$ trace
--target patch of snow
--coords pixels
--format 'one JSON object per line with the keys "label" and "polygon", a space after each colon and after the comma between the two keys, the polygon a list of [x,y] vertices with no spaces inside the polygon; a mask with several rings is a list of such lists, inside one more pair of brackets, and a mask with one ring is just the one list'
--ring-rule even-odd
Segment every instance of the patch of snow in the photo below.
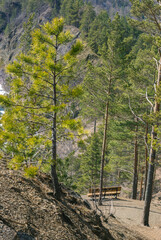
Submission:
{"label": "patch of snow", "polygon": [[[3,89],[1,83],[0,85],[0,95],[4,95],[6,93]],[[2,109],[0,105],[0,115],[4,113],[3,108]]]}

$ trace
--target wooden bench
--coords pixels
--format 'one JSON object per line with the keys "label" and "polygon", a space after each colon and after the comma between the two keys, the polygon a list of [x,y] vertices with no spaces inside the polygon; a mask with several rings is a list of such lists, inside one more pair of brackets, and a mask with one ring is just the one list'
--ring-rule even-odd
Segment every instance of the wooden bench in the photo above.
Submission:
{"label": "wooden bench", "polygon": [[[115,196],[117,199],[117,197],[121,192],[121,187],[119,186],[120,187],[116,186],[118,187],[106,187],[102,188],[102,197],[106,198],[104,197],[106,196]],[[88,192],[87,196],[92,198],[99,197],[100,193],[100,188],[90,188],[89,190],[89,194]]]}

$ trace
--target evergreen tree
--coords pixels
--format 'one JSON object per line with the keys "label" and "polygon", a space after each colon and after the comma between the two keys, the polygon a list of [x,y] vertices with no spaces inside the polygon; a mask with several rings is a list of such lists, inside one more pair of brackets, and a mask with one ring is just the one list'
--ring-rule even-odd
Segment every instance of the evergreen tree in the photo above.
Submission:
{"label": "evergreen tree", "polygon": [[53,7],[55,8],[57,13],[59,13],[61,5],[61,0],[52,0]]}
{"label": "evergreen tree", "polygon": [[[104,137],[102,149],[102,157],[100,181],[100,192],[103,185],[104,165],[106,170],[113,171],[118,175],[119,169],[123,170],[122,176],[126,174],[131,179],[131,165],[132,153],[129,162],[127,166],[124,166],[125,162],[123,160],[123,164],[119,163],[120,155],[112,157],[113,153],[112,147],[114,144],[119,144],[119,137],[114,134],[117,129],[119,124],[125,126],[129,129],[129,134],[134,127],[131,118],[129,122],[128,114],[130,114],[128,103],[128,95],[124,90],[129,88],[129,83],[127,77],[127,70],[128,56],[137,39],[139,32],[132,29],[132,27],[126,20],[126,19],[116,14],[115,18],[106,26],[106,39],[102,39],[102,44],[99,48],[98,53],[102,55],[98,65],[93,66],[89,63],[89,70],[84,80],[84,90],[83,101],[84,105],[82,109],[85,114],[86,111],[86,117],[89,117],[93,121],[103,116],[106,108],[105,119],[103,123],[104,127]],[[114,128],[110,128],[113,122],[113,117],[117,123]],[[105,164],[105,153],[108,152],[108,160],[106,160],[109,164]],[[116,168],[114,168],[113,162],[117,162]],[[119,134],[121,139],[123,138],[120,130]],[[101,203],[101,194],[100,196],[100,205]],[[92,24],[93,25],[96,20],[96,18]],[[129,140],[131,142],[131,135]],[[127,148],[129,148],[127,141]],[[119,120],[121,116],[122,120]],[[119,153],[119,148],[117,147]],[[126,158],[124,154],[124,158]],[[118,182],[118,178],[116,178]]]}
{"label": "evergreen tree", "polygon": [[99,13],[99,14],[95,19],[90,26],[90,30],[89,32],[87,41],[92,50],[97,54],[100,48],[101,50],[104,45],[107,49],[107,42],[109,33],[109,29],[111,24],[111,21],[106,11],[103,11]]}
{"label": "evergreen tree", "polygon": [[[129,89],[129,94],[133,104],[132,105],[133,110],[137,116],[133,117],[142,116],[140,117],[145,121],[144,124],[139,124],[142,131],[143,136],[142,135],[141,137],[143,143],[143,138],[144,134],[146,139],[147,137],[147,133],[145,134],[145,129],[147,124],[147,120],[146,118],[144,119],[144,115],[148,113],[150,113],[150,109],[151,107],[148,102],[146,98],[146,90],[150,97],[154,95],[154,91],[153,84],[155,80],[157,72],[156,73],[155,62],[153,59],[156,55],[157,52],[155,47],[153,46],[152,45],[152,41],[153,42],[151,38],[147,38],[145,34],[141,34],[138,40],[138,41],[132,50],[130,54],[130,56],[135,56],[135,59],[131,60],[128,71],[128,75],[129,81],[131,85]],[[147,146],[145,146],[146,151],[145,156],[145,161],[147,161]],[[145,178],[145,186],[146,184],[146,176]],[[137,191],[137,187],[136,186],[135,192]],[[135,174],[138,175],[136,171],[135,170]],[[147,165],[145,164],[145,165],[147,169]],[[147,171],[146,169],[145,174]]]}
{"label": "evergreen tree", "polygon": [[23,51],[26,53],[29,51],[32,41],[32,35],[31,35],[34,23],[34,18],[35,14],[31,14],[27,22],[23,24],[24,32],[21,36],[20,40],[21,44],[20,46],[21,46]]}
{"label": "evergreen tree", "polygon": [[80,164],[79,170],[80,174],[77,184],[79,191],[83,192],[84,188],[86,190],[87,188],[96,187],[99,182],[100,165],[101,153],[101,136],[99,133],[95,133],[85,140],[85,144],[83,148],[80,151],[82,152],[78,157]]}
{"label": "evergreen tree", "polygon": [[79,27],[80,26],[81,14],[81,9],[83,5],[83,1],[81,0],[64,0],[61,6],[60,14],[65,18],[66,24],[72,25],[76,27]]}
{"label": "evergreen tree", "polygon": [[[102,197],[101,193],[103,185],[104,171],[105,159],[105,155],[107,144],[107,130],[109,127],[109,116],[113,114],[116,110],[116,96],[119,95],[120,90],[123,88],[124,83],[123,79],[124,59],[125,58],[122,54],[122,46],[121,42],[124,40],[121,34],[122,29],[117,26],[120,18],[117,14],[115,18],[112,22],[109,27],[109,33],[107,39],[107,43],[103,45],[102,50],[100,47],[100,53],[102,54],[102,58],[101,63],[99,67],[92,67],[90,64],[90,70],[87,75],[84,82],[85,95],[82,100],[90,99],[86,105],[86,110],[90,109],[90,111],[86,111],[92,116],[96,116],[94,117],[98,119],[97,115],[105,114],[104,123],[103,121],[104,128],[104,132],[102,144],[101,164],[100,179],[100,193],[99,204],[102,204]],[[119,19],[117,22],[117,18]]]}
{"label": "evergreen tree", "polygon": [[[142,29],[148,34],[152,34],[154,43],[158,47],[159,51],[159,57],[161,60],[161,54],[160,49],[161,41],[160,34],[161,30],[160,19],[161,10],[160,1],[148,0],[141,0],[143,1],[135,0],[131,0],[132,4],[132,13],[137,17],[138,17],[140,21],[134,20],[133,21],[136,25]],[[149,217],[150,207],[152,196],[152,190],[154,174],[154,167],[156,159],[156,142],[157,136],[158,122],[156,119],[156,124],[153,123],[151,138],[151,146],[149,164],[148,175],[146,192],[145,199],[144,213],[143,220],[143,224],[147,226],[149,225]],[[155,100],[153,110],[155,118],[158,114],[160,109],[159,108],[160,104],[159,100],[157,96],[159,93],[158,91],[160,87],[161,77],[160,73],[161,71],[161,66],[160,61],[159,59],[158,68],[158,77],[156,85],[157,85],[157,91],[155,95]]]}
{"label": "evergreen tree", "polygon": [[92,5],[90,4],[86,4],[85,6],[84,4],[83,14],[82,14],[80,29],[81,30],[84,37],[88,37],[88,33],[89,33],[91,26],[91,24],[94,20],[96,16],[96,14]]}
{"label": "evergreen tree", "polygon": [[[7,70],[13,77],[10,86],[10,94],[7,96],[1,96],[0,101],[5,105],[6,111],[2,119],[3,128],[1,130],[1,143],[5,142],[4,148],[11,148],[15,150],[11,152],[11,165],[22,166],[27,161],[27,167],[26,171],[31,171],[40,165],[33,164],[33,159],[38,157],[40,163],[44,162],[43,153],[47,148],[48,152],[47,156],[51,166],[51,172],[54,194],[58,200],[61,196],[61,190],[58,182],[57,171],[57,141],[63,137],[69,138],[73,136],[73,131],[79,130],[81,126],[79,120],[70,119],[69,103],[74,98],[80,95],[81,91],[80,86],[74,87],[69,80],[76,60],[76,57],[82,48],[82,44],[79,40],[73,45],[70,50],[63,55],[59,55],[59,49],[62,44],[66,44],[73,39],[69,31],[63,32],[64,20],[56,18],[50,23],[48,22],[42,25],[40,29],[36,29],[32,34],[32,42],[31,49],[27,55],[22,53],[18,55],[17,60],[7,66]],[[16,121],[19,127],[16,126]]]}

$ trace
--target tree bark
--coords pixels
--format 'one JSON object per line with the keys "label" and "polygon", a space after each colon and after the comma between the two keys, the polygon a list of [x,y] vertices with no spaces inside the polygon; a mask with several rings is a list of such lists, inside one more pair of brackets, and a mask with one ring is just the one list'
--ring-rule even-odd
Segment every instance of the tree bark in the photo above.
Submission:
{"label": "tree bark", "polygon": [[[109,114],[109,101],[108,99],[106,105],[105,118],[104,133],[103,142],[102,149],[101,164],[100,179],[100,193],[98,203],[98,205],[102,205],[102,191],[103,185],[104,169],[105,153],[106,149],[107,135],[108,122]],[[109,84],[108,96],[110,96],[111,88],[111,86],[112,80],[110,75]]]}
{"label": "tree bark", "polygon": [[[134,156],[135,154],[134,161],[134,167],[133,182],[133,186],[132,199],[137,199],[137,193],[138,177],[138,125],[136,126],[135,135],[135,143]],[[136,118],[136,123],[138,123],[138,118]]]}
{"label": "tree bark", "polygon": [[[156,149],[155,151],[151,145],[151,148],[150,159],[148,172],[147,185],[145,196],[145,200],[143,216],[143,222],[144,226],[149,226],[149,217],[150,207],[152,196],[153,183],[154,171],[154,163],[156,156]],[[153,140],[156,135],[156,133],[152,133],[153,137]]]}
{"label": "tree bark", "polygon": [[[151,144],[150,155],[148,173],[147,184],[145,198],[145,202],[143,216],[143,223],[145,226],[149,226],[149,217],[150,207],[152,196],[153,185],[154,173],[154,167],[156,159],[156,150],[153,145],[157,138],[157,133],[155,130],[154,126],[152,127],[151,140]],[[159,49],[160,59],[158,69],[157,90],[160,86],[161,80],[161,52]],[[159,113],[160,105],[157,99],[157,96],[155,96],[155,100],[154,113],[155,115],[158,111]]]}
{"label": "tree bark", "polygon": [[144,189],[144,193],[143,200],[145,200],[145,195],[147,183],[148,168],[148,151],[147,147],[148,137],[148,123],[146,123],[146,127],[145,142],[146,142],[145,145],[145,174]]}
{"label": "tree bark", "polygon": [[101,205],[102,205],[102,195],[103,181],[104,169],[105,153],[106,147],[107,135],[108,119],[109,104],[109,100],[106,105],[105,120],[104,134],[103,143],[102,150],[101,165],[100,180],[100,192],[98,204]]}
{"label": "tree bark", "polygon": [[94,123],[94,135],[96,133],[97,121],[95,118]]}
{"label": "tree bark", "polygon": [[[57,114],[55,111],[53,114],[52,137],[52,157],[51,170],[51,174],[53,186],[53,191],[54,195],[57,200],[60,200],[61,192],[60,186],[58,181],[57,170],[56,172],[57,160]],[[56,73],[54,70],[53,79],[53,105],[56,106],[57,106],[57,99],[56,82]],[[55,57],[55,65],[57,61],[57,54]],[[55,48],[57,52],[57,38],[56,40],[56,46]]]}
{"label": "tree bark", "polygon": [[144,167],[142,167],[141,171],[141,175],[140,188],[140,193],[139,200],[142,200],[143,190],[143,177],[144,171]]}

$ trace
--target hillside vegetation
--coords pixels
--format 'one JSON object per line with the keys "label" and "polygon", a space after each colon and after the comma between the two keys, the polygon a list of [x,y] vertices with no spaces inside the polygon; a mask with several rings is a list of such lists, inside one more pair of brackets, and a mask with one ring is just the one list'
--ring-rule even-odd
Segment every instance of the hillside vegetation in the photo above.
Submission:
{"label": "hillside vegetation", "polygon": [[50,177],[45,174],[41,174],[35,179],[27,179],[19,172],[14,172],[7,169],[1,161],[0,166],[0,193],[1,191],[0,200],[0,206],[1,210],[0,215],[0,238],[3,240],[23,239],[30,240],[38,239],[49,240],[63,240],[67,239],[72,240],[114,240],[130,239],[135,240],[141,240],[145,239],[140,235],[135,233],[131,230],[122,225],[117,220],[112,217],[109,217],[108,224],[100,219],[100,216],[92,209],[88,202],[84,201],[79,195],[63,186],[63,201],[61,202],[56,201],[52,193],[52,182]]}
{"label": "hillside vegetation", "polygon": [[161,93],[160,89],[161,75],[161,8],[160,1],[149,0],[113,1],[85,1],[81,0],[11,1],[0,1],[0,26],[1,80],[7,85],[8,94],[0,96],[0,105],[4,108],[5,112],[0,120],[0,158],[7,163],[9,168],[23,171],[26,177],[33,177],[43,172],[51,175],[53,187],[53,196],[60,202],[63,195],[60,182],[82,194],[87,192],[90,187],[100,186],[99,206],[102,204],[102,186],[121,185],[123,190],[122,194],[135,199],[145,200],[144,218],[143,223],[148,226],[149,211],[153,192],[159,191],[159,180],[155,181],[155,172],[160,166],[159,158],[160,154],[160,105]]}

